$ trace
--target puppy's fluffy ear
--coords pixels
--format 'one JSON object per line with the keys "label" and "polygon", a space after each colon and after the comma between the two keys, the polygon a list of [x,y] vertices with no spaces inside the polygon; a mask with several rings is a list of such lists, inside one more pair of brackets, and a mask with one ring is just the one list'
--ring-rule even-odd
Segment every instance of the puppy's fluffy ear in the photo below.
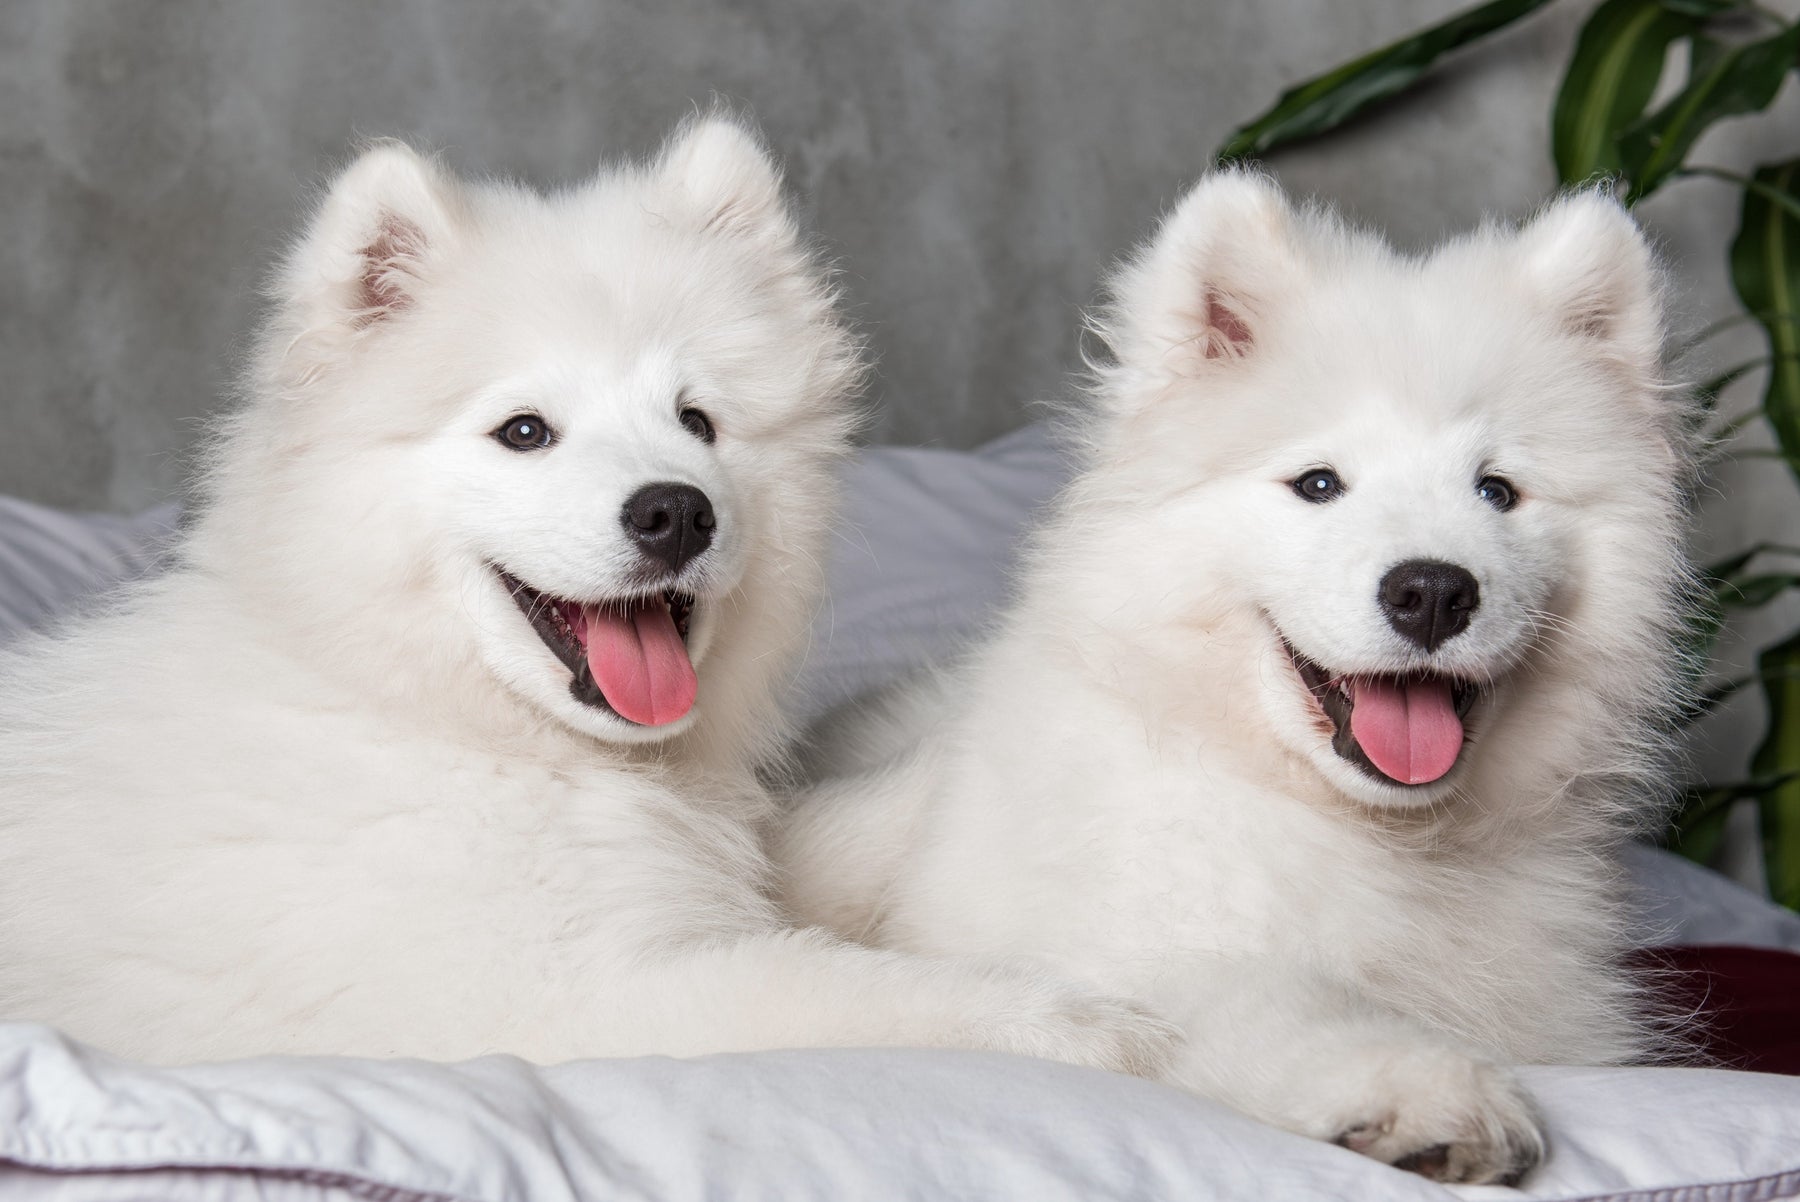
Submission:
{"label": "puppy's fluffy ear", "polygon": [[1595,190],[1569,194],[1551,203],[1518,234],[1518,245],[1527,284],[1567,334],[1594,340],[1602,351],[1627,362],[1655,364],[1660,358],[1663,324],[1660,278],[1651,248],[1639,227],[1617,201]]}
{"label": "puppy's fluffy ear", "polygon": [[1164,221],[1153,239],[1119,270],[1110,284],[1111,301],[1104,331],[1115,355],[1126,367],[1188,375],[1229,366],[1256,353],[1259,323],[1270,300],[1294,270],[1296,253],[1292,211],[1280,189],[1266,176],[1236,169],[1219,171],[1198,182]]}
{"label": "puppy's fluffy ear", "polygon": [[652,171],[704,227],[783,244],[794,242],[798,233],[783,197],[781,173],[757,134],[736,119],[712,115],[689,121],[669,139]]}
{"label": "puppy's fluffy ear", "polygon": [[415,303],[421,283],[456,232],[457,184],[436,164],[400,142],[383,142],[369,148],[336,178],[290,262],[285,281],[290,302],[299,308],[303,324],[312,330],[334,325],[357,329],[373,326]]}

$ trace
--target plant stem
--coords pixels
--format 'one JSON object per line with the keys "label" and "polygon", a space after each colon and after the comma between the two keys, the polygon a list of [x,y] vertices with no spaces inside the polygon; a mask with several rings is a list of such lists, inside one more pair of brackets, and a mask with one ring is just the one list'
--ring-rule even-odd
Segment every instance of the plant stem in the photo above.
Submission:
{"label": "plant stem", "polygon": [[1773,542],[1759,542],[1749,549],[1749,554],[1753,556],[1763,554],[1780,554],[1794,556],[1800,556],[1800,546]]}
{"label": "plant stem", "polygon": [[1790,27],[1790,22],[1785,14],[1757,3],[1752,2],[1741,5],[1741,11],[1760,17],[1784,29]]}
{"label": "plant stem", "polygon": [[1732,384],[1750,371],[1779,362],[1793,362],[1800,361],[1800,354],[1787,354],[1778,356],[1762,356],[1742,362],[1715,377],[1696,386],[1702,394],[1709,395],[1715,400]]}
{"label": "plant stem", "polygon": [[1713,432],[1705,436],[1708,443],[1715,448],[1735,437],[1748,424],[1755,419],[1764,415],[1764,407],[1759,405],[1732,417],[1723,423]]}
{"label": "plant stem", "polygon": [[1733,452],[1730,457],[1737,459],[1752,459],[1775,460],[1781,461],[1791,468],[1800,470],[1800,456],[1793,456],[1776,449],[1752,448]]}
{"label": "plant stem", "polygon": [[1712,794],[1702,805],[1684,812],[1679,818],[1684,825],[1690,825],[1723,808],[1745,801],[1760,802],[1761,795],[1795,778],[1795,773],[1788,773],[1765,780],[1755,780],[1715,786],[1705,786],[1703,795]]}
{"label": "plant stem", "polygon": [[1711,323],[1678,344],[1674,353],[1674,358],[1680,358],[1721,333],[1749,322],[1790,322],[1796,320],[1800,315],[1770,311],[1761,311],[1754,313],[1741,313]]}
{"label": "plant stem", "polygon": [[1679,177],[1707,177],[1731,183],[1760,195],[1787,210],[1791,216],[1800,219],[1800,199],[1760,181],[1721,168],[1709,166],[1681,167],[1670,174]]}

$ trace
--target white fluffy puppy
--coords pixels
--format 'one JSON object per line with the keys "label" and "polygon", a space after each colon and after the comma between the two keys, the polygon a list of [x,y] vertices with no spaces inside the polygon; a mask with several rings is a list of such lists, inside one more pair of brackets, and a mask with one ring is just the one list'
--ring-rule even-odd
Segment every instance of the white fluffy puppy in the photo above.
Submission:
{"label": "white fluffy puppy", "polygon": [[788,735],[778,702],[813,616],[860,356],[781,198],[779,177],[754,137],[729,119],[693,122],[652,165],[619,169],[547,197],[512,186],[462,184],[402,145],[374,147],[338,178],[284,265],[241,406],[213,447],[202,506],[169,573],[0,658],[0,1017],[49,1021],[108,1049],[161,1062],[288,1051],[457,1058],[503,1050],[538,1060],[817,1044],[980,1046],[1121,1068],[1147,1068],[1166,1048],[1166,1028],[1137,1011],[1036,972],[918,959],[787,926],[770,900],[756,826],[769,812],[756,772]]}
{"label": "white fluffy puppy", "polygon": [[1293,209],[1267,179],[1228,171],[1202,181],[1116,279],[1102,329],[1115,358],[1099,370],[1090,461],[1038,538],[1017,603],[970,663],[837,732],[837,773],[797,814],[784,848],[793,903],[807,916],[894,949],[989,956],[1025,953],[1176,1017],[1189,1041],[1172,1078],[1274,1123],[1451,1181],[1512,1180],[1541,1156],[1540,1127],[1506,1062],[1626,1060],[1643,1050],[1646,1030],[1621,969],[1614,846],[1661,801],[1660,732],[1678,682],[1672,636],[1683,593],[1684,412],[1661,378],[1659,280],[1643,238],[1620,207],[1596,193],[1566,196],[1519,230],[1488,228],[1413,258],[1321,211]]}

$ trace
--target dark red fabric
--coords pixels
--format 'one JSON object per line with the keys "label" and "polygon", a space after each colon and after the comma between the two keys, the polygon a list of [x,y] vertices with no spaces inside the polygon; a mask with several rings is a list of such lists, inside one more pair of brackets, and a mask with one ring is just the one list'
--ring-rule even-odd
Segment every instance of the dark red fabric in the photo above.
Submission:
{"label": "dark red fabric", "polygon": [[1780,950],[1734,946],[1675,946],[1646,949],[1638,954],[1634,967],[1651,977],[1654,989],[1678,1015],[1693,1014],[1697,1020],[1689,1036],[1699,1045],[1703,1059],[1721,1067],[1800,1076],[1800,954]]}

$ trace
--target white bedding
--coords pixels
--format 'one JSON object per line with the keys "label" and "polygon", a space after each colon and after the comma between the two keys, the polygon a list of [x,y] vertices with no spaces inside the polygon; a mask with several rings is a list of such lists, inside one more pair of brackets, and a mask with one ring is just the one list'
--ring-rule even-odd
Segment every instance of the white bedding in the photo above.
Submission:
{"label": "white bedding", "polygon": [[[452,1066],[407,1062],[268,1060],[158,1072],[120,1063],[73,1046],[41,1027],[0,1028],[0,1197],[28,1199],[438,1199],[621,1199],[831,1202],[1153,1199],[1246,1202],[1520,1196],[1502,1188],[1443,1188],[1335,1147],[1268,1129],[1217,1105],[1138,1080],[1044,1062],[974,1053],[799,1051],[688,1060],[647,1058],[536,1069],[504,1056]],[[1678,1202],[1754,1202],[1800,1195],[1800,1080],[1701,1070],[1595,1070],[1552,1068],[1527,1071],[1556,1135],[1552,1158],[1530,1183],[1529,1197]],[[1671,1193],[1683,1181],[1713,1188]]]}
{"label": "white bedding", "polygon": [[[863,1200],[1242,1199],[1399,1199],[1522,1195],[1500,1188],[1447,1190],[1344,1151],[1265,1128],[1218,1106],[1140,1081],[1040,1062],[968,1053],[800,1051],[682,1061],[654,1058],[535,1068],[502,1056],[457,1066],[313,1059],[155,1070],[100,1057],[39,1026],[0,1024],[0,1199],[452,1199]],[[913,450],[871,451],[852,471],[850,506],[855,528],[840,544],[833,594],[799,700],[814,715],[903,669],[944,654],[972,635],[1005,587],[1006,562],[1028,511],[1057,488],[1065,468],[1041,430],[1031,429],[971,454]],[[1523,1196],[1641,1202],[1756,1202],[1800,1196],[1800,1079],[1706,1070],[1541,1068],[1526,1072],[1551,1121],[1553,1152]],[[0,498],[0,636],[11,614],[36,619],[145,559],[127,531],[154,538],[170,520],[163,511],[138,524],[102,524],[100,539],[78,520]],[[1800,918],[1675,857],[1645,849],[1634,857],[1647,933],[1669,942],[1751,944],[1800,950]],[[45,551],[47,536],[65,527],[84,551],[62,558]]]}

